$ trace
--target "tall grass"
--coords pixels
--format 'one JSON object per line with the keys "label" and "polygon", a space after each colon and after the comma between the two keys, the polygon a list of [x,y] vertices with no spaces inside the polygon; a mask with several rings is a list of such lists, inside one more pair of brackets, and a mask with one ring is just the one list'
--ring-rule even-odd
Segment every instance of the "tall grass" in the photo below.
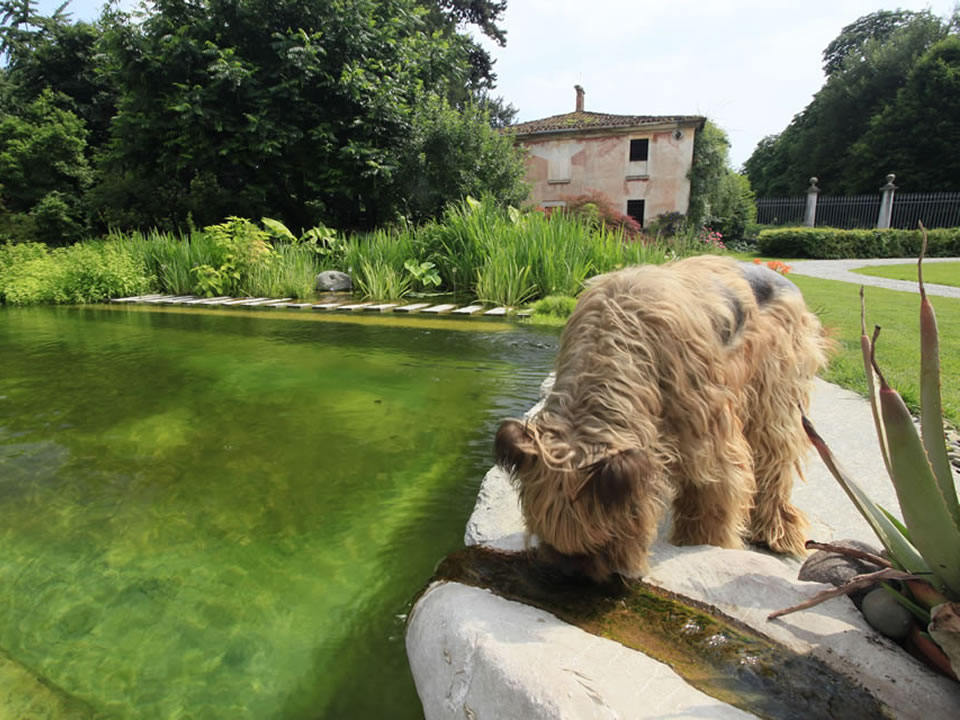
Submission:
{"label": "tall grass", "polygon": [[[661,263],[678,254],[689,254],[692,248],[677,248],[666,242],[636,242],[626,239],[621,230],[591,223],[588,218],[555,212],[548,217],[538,213],[524,213],[469,199],[447,209],[442,220],[423,226],[409,242],[417,253],[435,264],[443,282],[442,289],[494,303],[515,306],[534,298],[552,295],[578,295],[590,276],[635,263]],[[402,261],[393,267],[401,268]]]}
{"label": "tall grass", "polygon": [[309,298],[315,293],[315,279],[320,267],[316,253],[311,246],[303,244],[280,243],[276,245],[270,258],[251,267],[242,285],[246,294],[253,296]]}
{"label": "tall grass", "polygon": [[[543,296],[578,296],[589,277],[632,264],[661,263],[673,257],[712,251],[693,231],[668,240],[644,238],[631,241],[621,231],[576,214],[524,212],[469,198],[447,208],[442,218],[419,227],[405,225],[347,237],[326,231],[323,243],[311,242],[308,233],[298,240],[278,239],[249,221],[234,217],[221,224],[183,234],[156,231],[109,234],[104,241],[88,241],[58,252],[41,247],[0,251],[0,293],[10,302],[67,302],[97,300],[120,292],[157,291],[181,295],[242,294],[272,297],[287,296],[305,298],[314,294],[315,273],[331,267],[349,272],[357,289],[366,299],[395,300],[419,290],[435,290],[513,307]],[[431,271],[429,284],[423,266]]]}
{"label": "tall grass", "polygon": [[423,258],[422,245],[415,230],[407,227],[396,229],[382,229],[353,237],[348,244],[344,256],[347,271],[351,274],[354,283],[365,299],[394,300],[408,295],[413,290],[413,277],[404,266],[405,261],[412,259],[419,263]]}
{"label": "tall grass", "polygon": [[199,230],[184,234],[151,230],[145,233],[137,231],[127,234],[112,231],[106,239],[134,256],[140,258],[148,274],[155,278],[156,290],[178,295],[189,295],[196,291],[197,279],[192,269],[203,264],[218,268],[226,261],[226,252],[207,234]]}

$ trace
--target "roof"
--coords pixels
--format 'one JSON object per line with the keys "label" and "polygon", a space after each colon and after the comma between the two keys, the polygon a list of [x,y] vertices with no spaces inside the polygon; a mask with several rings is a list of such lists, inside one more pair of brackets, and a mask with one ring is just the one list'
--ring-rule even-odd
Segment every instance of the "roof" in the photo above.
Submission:
{"label": "roof", "polygon": [[665,116],[619,115],[582,111],[568,113],[530,121],[506,127],[503,131],[517,135],[531,135],[535,134],[589,130],[622,129],[652,125],[667,125],[674,126],[695,124],[701,126],[706,119],[701,116]]}

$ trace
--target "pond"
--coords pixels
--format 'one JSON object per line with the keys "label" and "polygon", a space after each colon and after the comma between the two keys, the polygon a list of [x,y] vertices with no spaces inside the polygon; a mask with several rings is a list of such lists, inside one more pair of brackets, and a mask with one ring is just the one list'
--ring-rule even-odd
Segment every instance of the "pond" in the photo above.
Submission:
{"label": "pond", "polygon": [[422,718],[406,661],[402,632],[409,601],[444,555],[459,547],[482,475],[491,464],[493,434],[501,418],[519,415],[536,401],[538,385],[553,363],[558,333],[481,320],[336,316],[310,312],[93,307],[0,309],[0,717],[198,718]]}

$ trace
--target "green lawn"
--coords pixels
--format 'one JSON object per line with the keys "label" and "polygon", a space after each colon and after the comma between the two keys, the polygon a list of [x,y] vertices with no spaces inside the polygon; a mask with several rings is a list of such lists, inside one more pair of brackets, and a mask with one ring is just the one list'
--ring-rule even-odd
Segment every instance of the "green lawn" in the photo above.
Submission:
{"label": "green lawn", "polygon": [[[924,281],[930,283],[960,287],[960,262],[946,262],[942,263],[924,263]],[[899,280],[917,281],[917,267],[916,262],[907,262],[902,264],[875,266],[860,268],[853,271],[861,274]]]}
{"label": "green lawn", "polygon": [[[865,287],[868,331],[878,324],[882,328],[877,347],[877,360],[888,381],[899,391],[913,411],[917,411],[919,395],[919,294]],[[790,279],[800,287],[810,308],[816,312],[834,340],[838,342],[838,349],[823,378],[866,395],[866,387],[860,349],[860,323],[859,286],[855,284],[791,275]],[[944,415],[955,427],[960,425],[960,299],[932,297],[940,331],[940,351]],[[925,272],[935,264],[925,266]]]}

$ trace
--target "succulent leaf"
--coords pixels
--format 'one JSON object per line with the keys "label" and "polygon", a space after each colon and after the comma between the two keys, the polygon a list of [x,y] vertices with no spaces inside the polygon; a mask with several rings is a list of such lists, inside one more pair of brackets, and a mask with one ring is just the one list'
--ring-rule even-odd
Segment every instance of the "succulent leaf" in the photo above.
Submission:
{"label": "succulent leaf", "polygon": [[929,565],[935,577],[953,593],[960,595],[960,533],[949,511],[909,412],[899,394],[882,381],[880,396],[881,414],[887,434],[892,478],[906,525],[909,529],[913,544]]}
{"label": "succulent leaf", "polygon": [[[878,395],[879,391],[879,379],[873,367],[873,344],[867,334],[866,326],[864,289],[862,285],[859,292],[861,309],[861,344],[868,394],[883,461],[889,476],[890,472],[890,463],[885,430],[880,416]],[[878,329],[874,333],[875,340]]]}
{"label": "succulent leaf", "polygon": [[805,431],[827,467],[876,534],[890,556],[890,560],[900,569],[916,574],[930,574],[931,569],[919,552],[901,532],[898,528],[862,489],[859,485],[840,468],[828,446],[816,431],[809,419],[803,416],[803,424]]}
{"label": "succulent leaf", "polygon": [[948,511],[956,528],[960,531],[960,509],[945,441],[941,397],[941,381],[939,351],[939,337],[935,312],[926,294],[922,272],[922,264],[927,242],[926,229],[921,225],[923,232],[923,242],[918,263],[918,280],[921,297],[920,317],[921,361],[920,387],[922,440],[931,466]]}

